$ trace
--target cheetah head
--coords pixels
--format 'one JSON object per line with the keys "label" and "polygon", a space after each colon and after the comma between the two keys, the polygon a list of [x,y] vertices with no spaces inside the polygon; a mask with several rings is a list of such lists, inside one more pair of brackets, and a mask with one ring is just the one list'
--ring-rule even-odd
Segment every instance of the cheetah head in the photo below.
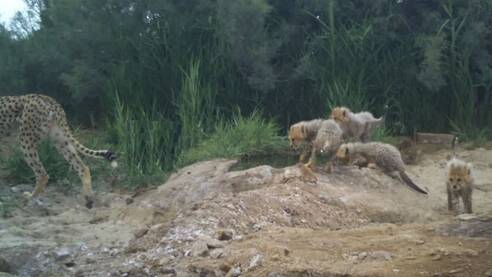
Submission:
{"label": "cheetah head", "polygon": [[289,143],[291,148],[294,149],[298,149],[301,143],[305,141],[307,137],[307,133],[306,126],[301,124],[295,124],[290,127],[288,135]]}
{"label": "cheetah head", "polygon": [[332,109],[330,116],[330,118],[334,120],[338,123],[344,122],[348,122],[349,121],[348,114],[351,112],[350,109],[349,109],[345,107],[336,107]]}
{"label": "cheetah head", "polygon": [[472,166],[470,163],[466,163],[460,160],[453,158],[448,164],[448,176],[447,180],[448,186],[451,190],[455,191],[459,191],[463,189],[471,183],[472,177]]}
{"label": "cheetah head", "polygon": [[349,160],[352,150],[352,144],[350,143],[346,144],[342,144],[338,149],[336,155],[336,159],[340,160],[345,161]]}

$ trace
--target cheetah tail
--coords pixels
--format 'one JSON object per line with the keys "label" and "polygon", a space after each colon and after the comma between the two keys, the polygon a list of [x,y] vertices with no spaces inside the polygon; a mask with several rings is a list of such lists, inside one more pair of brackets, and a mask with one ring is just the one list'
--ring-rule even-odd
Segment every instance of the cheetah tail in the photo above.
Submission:
{"label": "cheetah tail", "polygon": [[71,141],[72,143],[75,147],[78,152],[86,156],[97,158],[103,158],[111,162],[115,162],[115,161],[117,157],[115,153],[113,151],[109,150],[93,150],[86,147],[79,142],[72,136],[71,137]]}
{"label": "cheetah tail", "polygon": [[416,191],[424,194],[428,194],[428,192],[422,189],[415,184],[404,171],[401,171],[400,174],[401,177],[404,182],[411,188]]}
{"label": "cheetah tail", "polygon": [[375,123],[376,127],[384,127],[385,125],[385,117],[384,115],[376,119]]}
{"label": "cheetah tail", "polygon": [[459,139],[457,135],[455,135],[452,141],[451,145],[452,147],[453,157],[457,158],[458,157],[456,149],[459,141]]}

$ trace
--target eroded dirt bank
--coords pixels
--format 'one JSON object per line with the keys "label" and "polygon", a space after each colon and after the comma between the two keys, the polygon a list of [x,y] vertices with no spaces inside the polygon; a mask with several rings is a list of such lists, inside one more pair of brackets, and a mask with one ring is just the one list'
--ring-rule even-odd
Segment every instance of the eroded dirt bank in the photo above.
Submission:
{"label": "eroded dirt bank", "polygon": [[[330,175],[319,173],[317,183],[304,181],[297,166],[278,169],[262,166],[240,171],[229,171],[236,161],[220,160],[203,162],[181,169],[159,188],[134,195],[99,192],[96,209],[87,210],[74,198],[52,190],[38,201],[13,211],[12,217],[0,219],[0,270],[21,276],[290,276],[485,276],[492,275],[492,184],[492,151],[483,149],[462,152],[464,158],[474,162],[478,189],[474,192],[475,216],[458,216],[448,213],[444,182],[444,168],[449,151],[444,150],[423,156],[418,165],[408,166],[409,175],[415,182],[429,191],[429,196],[424,196],[409,190],[406,186],[374,169],[343,166]],[[28,186],[10,187],[2,185],[2,195],[19,196]]]}

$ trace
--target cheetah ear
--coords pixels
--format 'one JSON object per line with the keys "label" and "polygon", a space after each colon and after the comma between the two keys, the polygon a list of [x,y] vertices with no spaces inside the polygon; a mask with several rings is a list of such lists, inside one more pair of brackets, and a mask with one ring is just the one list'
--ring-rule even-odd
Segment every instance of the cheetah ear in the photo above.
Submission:
{"label": "cheetah ear", "polygon": [[342,116],[345,117],[346,117],[346,113],[347,113],[345,109],[342,111]]}

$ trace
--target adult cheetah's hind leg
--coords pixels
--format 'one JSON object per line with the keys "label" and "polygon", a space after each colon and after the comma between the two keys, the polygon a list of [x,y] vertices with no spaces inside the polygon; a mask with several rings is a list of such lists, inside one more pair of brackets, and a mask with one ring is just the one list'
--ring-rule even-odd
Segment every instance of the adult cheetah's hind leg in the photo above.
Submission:
{"label": "adult cheetah's hind leg", "polygon": [[24,158],[27,164],[31,169],[35,175],[36,183],[35,187],[32,193],[24,193],[29,198],[37,197],[37,196],[44,191],[49,179],[49,177],[39,157],[37,150],[40,140],[38,136],[32,133],[21,130],[19,136],[21,148]]}
{"label": "adult cheetah's hind leg", "polygon": [[65,159],[77,173],[82,183],[82,193],[86,202],[86,207],[90,209],[93,207],[94,201],[94,195],[92,189],[92,185],[90,169],[86,166],[78,154],[73,144],[72,144],[67,136],[63,134],[60,134],[52,138],[54,143],[54,144],[58,151],[62,154]]}

